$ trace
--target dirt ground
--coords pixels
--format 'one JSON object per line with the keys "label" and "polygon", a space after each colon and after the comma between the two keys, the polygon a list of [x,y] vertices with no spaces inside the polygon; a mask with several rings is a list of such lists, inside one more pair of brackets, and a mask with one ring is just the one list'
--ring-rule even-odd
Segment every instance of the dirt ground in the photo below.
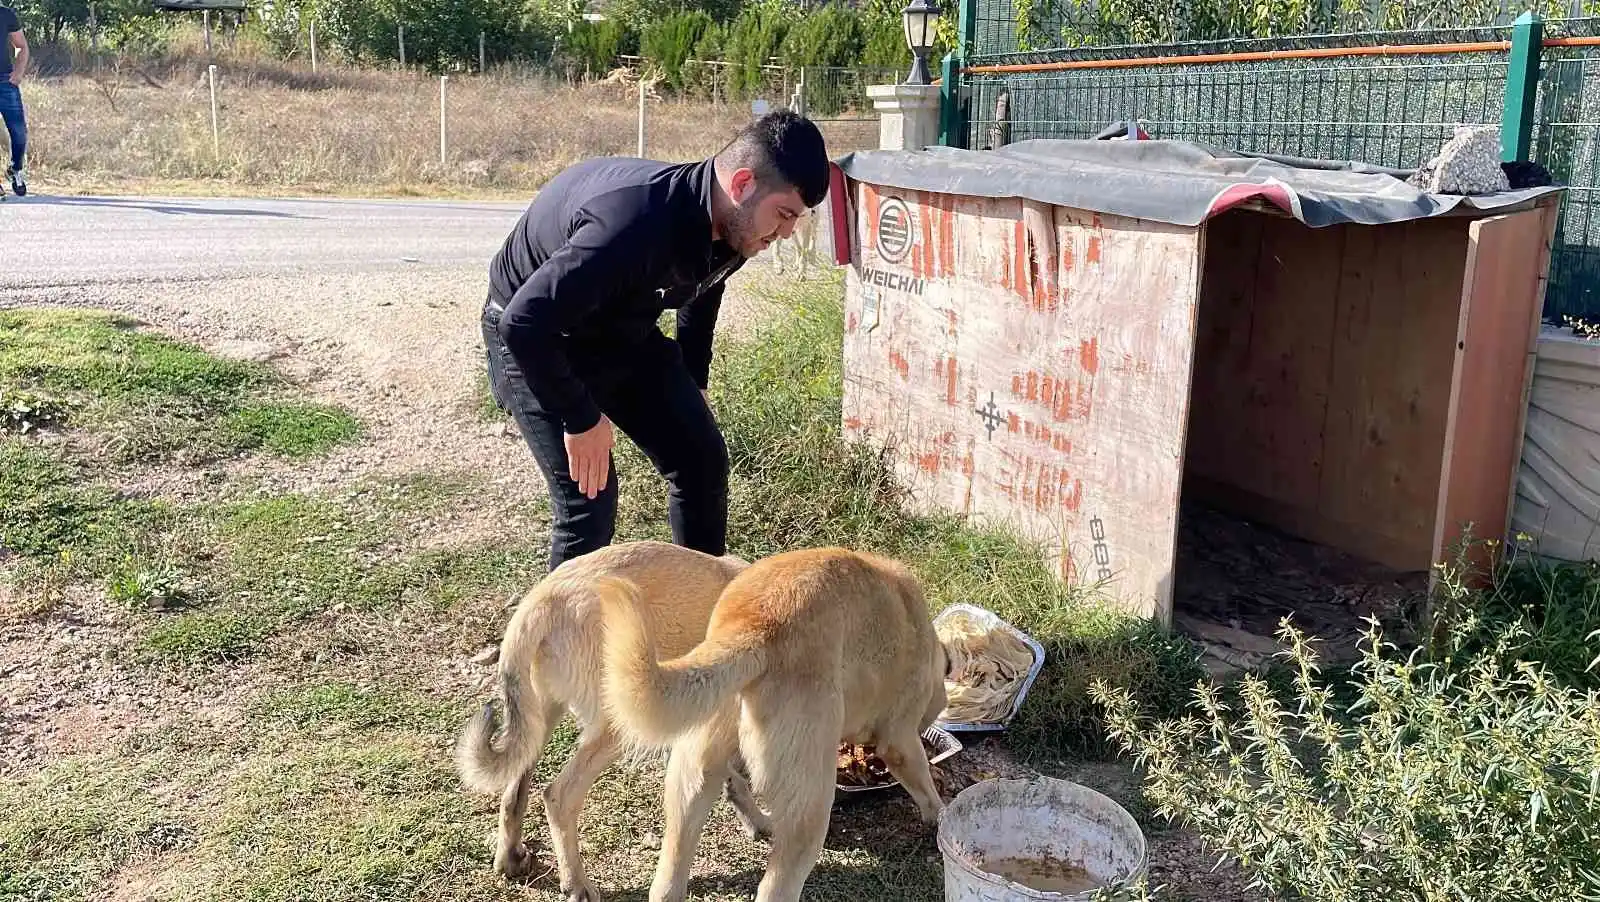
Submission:
{"label": "dirt ground", "polygon": [[1424,600],[1428,586],[1427,572],[1400,572],[1329,547],[1290,536],[1278,530],[1194,503],[1181,504],[1174,588],[1174,625],[1206,646],[1206,666],[1217,676],[1258,667],[1283,648],[1274,638],[1282,618],[1289,616],[1296,627],[1320,639],[1316,649],[1326,663],[1348,663],[1357,657],[1357,643],[1370,616],[1391,627],[1399,623]]}
{"label": "dirt ground", "polygon": [[[56,305],[117,310],[224,355],[266,360],[317,399],[357,410],[367,426],[366,439],[306,465],[253,458],[203,469],[133,468],[112,474],[127,494],[182,499],[327,490],[364,477],[461,472],[493,474],[487,496],[452,506],[420,524],[422,534],[453,543],[508,530],[543,533],[542,485],[519,438],[501,423],[488,423],[480,412],[481,347],[476,323],[485,279],[478,269],[412,267],[385,273],[287,275],[222,281],[63,287],[31,291],[26,298],[0,298],[0,304]],[[453,698],[487,693],[493,670],[477,652],[498,636],[490,614],[459,622],[333,617],[318,627],[322,641],[296,661],[267,656],[254,663],[189,674],[151,671],[106,652],[122,643],[120,612],[80,596],[47,618],[0,624],[0,781],[28,773],[62,756],[110,749],[139,732],[202,722],[221,735],[240,724],[246,699],[309,672],[426,686]],[[1203,851],[1194,836],[1147,820],[1153,883],[1167,885],[1176,899],[1212,902],[1254,902],[1240,875]],[[778,276],[760,262],[736,276],[722,318],[724,331],[746,331],[763,315],[763,285]],[[1031,772],[1006,753],[1003,739],[966,738],[967,749],[950,763],[958,782]],[[1100,789],[1137,812],[1142,810],[1135,778],[1123,764],[1094,764],[1046,768]],[[836,831],[896,830],[898,821],[873,814],[874,801],[842,803]],[[135,867],[118,878],[135,884],[125,898],[156,898],[160,894],[139,886]],[[382,649],[382,655],[349,654],[362,649]]]}

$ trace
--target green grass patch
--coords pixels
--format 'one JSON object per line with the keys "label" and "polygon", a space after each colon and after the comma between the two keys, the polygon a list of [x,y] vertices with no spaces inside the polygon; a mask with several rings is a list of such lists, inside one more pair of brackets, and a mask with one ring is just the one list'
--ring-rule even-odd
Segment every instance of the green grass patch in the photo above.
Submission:
{"label": "green grass patch", "polygon": [[447,733],[459,725],[459,713],[454,706],[444,705],[418,693],[391,687],[366,687],[344,682],[325,682],[286,688],[266,695],[254,705],[252,712],[256,717],[302,729],[317,728],[335,724],[355,730],[394,729],[428,733]]}
{"label": "green grass patch", "polygon": [[399,737],[292,750],[286,756],[260,756],[239,773],[199,846],[205,860],[178,894],[185,899],[272,902],[296,900],[407,900],[435,896],[438,887],[493,886],[482,831],[471,827],[473,800],[461,793],[448,758],[417,742]]}
{"label": "green grass patch", "polygon": [[143,398],[194,398],[220,405],[238,394],[268,385],[271,372],[260,365],[219,359],[197,348],[157,334],[138,331],[136,322],[123,316],[78,310],[0,310],[0,381],[32,385],[57,395],[89,395],[98,400],[121,401]]}
{"label": "green grass patch", "polygon": [[22,432],[50,426],[72,425],[103,435],[103,453],[113,461],[200,463],[257,450],[281,456],[302,457],[320,453],[360,435],[360,426],[347,412],[290,398],[285,383],[265,365],[218,358],[193,345],[139,329],[136,322],[125,317],[82,310],[0,310],[0,431]]}
{"label": "green grass patch", "polygon": [[1035,637],[1046,649],[1048,664],[1028,696],[1010,736],[1021,752],[1048,754],[1109,752],[1103,719],[1086,691],[1092,674],[1130,689],[1156,710],[1175,711],[1187,698],[1188,689],[1204,675],[1192,644],[1145,621],[1109,610],[1091,587],[1062,586],[1040,548],[1001,531],[977,528],[954,517],[910,514],[889,463],[865,448],[846,444],[840,436],[843,316],[837,280],[792,286],[780,302],[789,310],[747,342],[724,342],[719,349],[712,397],[726,436],[733,468],[729,536],[733,552],[752,558],[799,547],[842,545],[881,552],[905,561],[920,574],[935,610],[960,601],[989,608]]}
{"label": "green grass patch", "polygon": [[343,410],[327,405],[296,403],[265,403],[246,405],[230,412],[226,420],[227,428],[238,447],[249,449],[260,448],[277,455],[287,457],[305,457],[319,454],[361,435],[360,423]]}
{"label": "green grass patch", "polygon": [[250,657],[270,636],[338,605],[355,612],[387,612],[414,605],[441,612],[486,594],[501,598],[542,574],[547,549],[509,536],[505,543],[404,553],[397,548],[403,540],[402,521],[409,515],[429,511],[471,492],[471,485],[462,480],[425,478],[397,484],[369,484],[336,499],[289,495],[194,511],[191,515],[215,531],[220,552],[213,560],[193,562],[192,593],[205,600],[203,608],[160,621],[141,641],[146,658],[176,664],[199,664]]}
{"label": "green grass patch", "polygon": [[120,498],[106,486],[92,481],[85,467],[46,448],[15,439],[0,440],[0,547],[37,559],[53,559],[65,554],[93,572],[100,572],[134,548],[146,536],[171,524],[172,510],[161,504]]}
{"label": "green grass patch", "polygon": [[278,619],[267,612],[257,611],[204,610],[185,613],[158,621],[142,638],[142,647],[150,658],[169,663],[198,665],[242,660],[252,655],[258,647],[276,628]]}
{"label": "green grass patch", "polygon": [[190,813],[174,810],[156,791],[170,784],[174,774],[194,775],[202,768],[196,760],[179,763],[160,757],[130,760],[118,754],[72,757],[16,780],[0,780],[0,872],[0,899],[51,902],[94,898],[106,877],[130,861],[180,850],[192,845],[197,828]]}

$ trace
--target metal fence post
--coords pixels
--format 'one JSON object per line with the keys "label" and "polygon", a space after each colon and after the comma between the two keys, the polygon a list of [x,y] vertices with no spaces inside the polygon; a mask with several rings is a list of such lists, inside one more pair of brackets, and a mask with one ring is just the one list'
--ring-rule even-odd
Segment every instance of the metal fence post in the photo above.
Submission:
{"label": "metal fence post", "polygon": [[951,52],[944,57],[941,67],[940,86],[940,131],[939,142],[941,146],[958,146],[960,135],[960,74],[961,64],[955,53]]}
{"label": "metal fence post", "polygon": [[958,0],[957,45],[943,58],[941,70],[940,130],[939,143],[944,146],[965,147],[968,143],[966,133],[967,125],[962,87],[961,70],[974,50],[979,0]]}
{"label": "metal fence post", "polygon": [[1535,12],[1527,11],[1514,22],[1501,128],[1502,160],[1509,163],[1529,160],[1538,86],[1542,47],[1542,20]]}

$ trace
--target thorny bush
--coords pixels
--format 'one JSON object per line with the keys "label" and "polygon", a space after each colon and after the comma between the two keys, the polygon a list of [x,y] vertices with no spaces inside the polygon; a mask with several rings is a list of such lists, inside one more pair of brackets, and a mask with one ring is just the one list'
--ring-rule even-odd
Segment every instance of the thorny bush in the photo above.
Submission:
{"label": "thorny bush", "polygon": [[1542,666],[1510,654],[1518,640],[1510,631],[1493,647],[1468,650],[1481,642],[1481,626],[1464,622],[1452,628],[1454,649],[1430,659],[1424,649],[1404,655],[1371,623],[1346,690],[1354,703],[1340,704],[1321,673],[1309,639],[1285,621],[1280,634],[1294,674],[1291,691],[1282,700],[1258,676],[1245,677],[1234,692],[1198,685],[1190,714],[1176,719],[1148,720],[1128,692],[1098,684],[1091,691],[1105,709],[1110,734],[1146,771],[1146,794],[1164,818],[1186,821],[1213,847],[1238,860],[1258,887],[1280,898],[1344,902],[1600,899],[1600,696],[1555,683]]}

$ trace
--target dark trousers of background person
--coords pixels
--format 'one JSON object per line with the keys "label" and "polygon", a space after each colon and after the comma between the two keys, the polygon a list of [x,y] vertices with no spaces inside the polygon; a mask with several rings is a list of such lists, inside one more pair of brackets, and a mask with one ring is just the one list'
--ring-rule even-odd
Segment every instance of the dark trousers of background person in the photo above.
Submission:
{"label": "dark trousers of background person", "polygon": [[[9,166],[10,170],[24,170],[27,139],[26,119],[19,86],[10,84],[6,77],[0,76],[0,115],[10,139],[10,155]],[[10,48],[5,46],[4,52],[9,52]]]}
{"label": "dark trousers of background person", "polygon": [[[709,409],[681,357],[677,343],[656,331],[640,346],[613,354],[607,364],[573,361],[596,404],[618,431],[633,441],[669,483],[668,514],[674,543],[715,556],[725,555],[729,461],[726,445]],[[551,570],[572,558],[608,545],[614,537],[618,492],[618,476],[613,458],[605,488],[592,499],[582,494],[570,473],[560,419],[544,410],[532,394],[521,371],[497,333],[499,312],[493,304],[485,308],[482,324],[491,392],[497,404],[514,418],[546,481],[552,510]]]}

